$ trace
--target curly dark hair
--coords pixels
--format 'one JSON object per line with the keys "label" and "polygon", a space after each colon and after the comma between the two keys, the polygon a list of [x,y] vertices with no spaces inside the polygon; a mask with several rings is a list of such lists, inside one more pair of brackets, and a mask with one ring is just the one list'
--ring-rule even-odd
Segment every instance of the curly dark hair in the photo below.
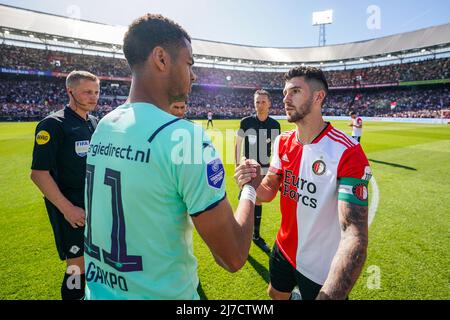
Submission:
{"label": "curly dark hair", "polygon": [[151,52],[156,46],[160,46],[167,50],[172,58],[177,59],[177,49],[185,45],[183,40],[185,39],[191,42],[191,38],[183,28],[175,22],[159,14],[147,14],[133,21],[125,35],[123,48],[124,54],[131,68],[145,62]]}

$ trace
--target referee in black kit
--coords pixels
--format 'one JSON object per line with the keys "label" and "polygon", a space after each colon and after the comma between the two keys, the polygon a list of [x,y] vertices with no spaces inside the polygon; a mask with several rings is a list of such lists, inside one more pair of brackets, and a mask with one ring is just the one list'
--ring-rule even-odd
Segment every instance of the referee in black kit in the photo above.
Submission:
{"label": "referee in black kit", "polygon": [[[268,116],[271,105],[270,94],[265,90],[257,90],[254,94],[254,103],[256,115],[243,118],[240,123],[240,128],[236,137],[235,162],[236,166],[240,164],[242,142],[244,139],[244,156],[248,159],[254,159],[261,165],[262,175],[266,175],[270,165],[270,159],[272,148],[272,144],[277,136],[280,134],[280,125],[278,121]],[[270,250],[265,241],[260,235],[260,229],[262,213],[262,204],[257,202],[255,206],[255,210],[253,242],[266,253],[269,254]]]}
{"label": "referee in black kit", "polygon": [[96,126],[96,119],[88,113],[94,110],[99,98],[99,79],[94,75],[85,71],[73,71],[66,77],[66,87],[69,98],[69,106],[48,116],[37,125],[34,144],[31,177],[33,181],[45,196],[44,200],[53,230],[58,253],[61,260],[66,260],[67,267],[61,287],[61,295],[63,300],[83,299],[84,295],[84,229],[85,221],[84,192],[86,165],[86,156],[91,138]]}

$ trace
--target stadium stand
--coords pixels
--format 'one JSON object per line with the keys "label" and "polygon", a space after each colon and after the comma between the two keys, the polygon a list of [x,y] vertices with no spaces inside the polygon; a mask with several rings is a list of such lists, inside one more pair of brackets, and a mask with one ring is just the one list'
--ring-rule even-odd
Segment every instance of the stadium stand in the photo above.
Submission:
{"label": "stadium stand", "polygon": [[[439,118],[443,116],[441,111],[450,108],[450,23],[403,34],[360,42],[332,46],[308,48],[262,48],[193,39],[193,47],[198,67],[193,67],[198,79],[190,96],[187,116],[194,119],[205,118],[208,111],[212,111],[216,118],[239,118],[253,113],[253,91],[262,87],[272,92],[273,115],[284,115],[282,96],[283,77],[284,71],[295,65],[305,64],[318,66],[324,69],[331,89],[324,107],[324,114],[334,116],[348,115],[349,111],[355,111],[362,116],[426,118]],[[0,102],[0,121],[23,121],[40,120],[49,113],[62,108],[67,101],[64,85],[64,78],[71,70],[80,69],[87,70],[101,77],[101,97],[96,113],[100,117],[125,101],[130,85],[130,70],[121,53],[121,40],[124,30],[117,27],[79,20],[73,21],[68,18],[0,5]]]}
{"label": "stadium stand", "polygon": [[[124,59],[66,53],[55,51],[43,50],[4,45],[0,45],[0,67],[21,70],[37,70],[64,73],[68,73],[73,70],[86,68],[94,74],[105,77],[130,77],[130,70]],[[450,78],[450,58],[431,60],[358,69],[331,71],[325,71],[330,87],[351,86],[366,84],[378,84],[395,83],[401,81],[409,81],[443,79]],[[272,89],[281,87],[283,82],[283,73],[277,72],[254,72],[194,67],[194,72],[198,75],[198,84],[218,85],[236,87],[258,88],[262,87]]]}
{"label": "stadium stand", "polygon": [[[333,90],[327,98],[324,108],[324,114],[332,116],[345,116],[352,110],[357,110],[359,114],[365,116],[429,118],[441,118],[440,110],[447,109],[450,104],[450,91],[449,87],[432,88],[428,87],[384,88],[377,88],[361,90]],[[0,119],[7,121],[28,121],[41,119],[51,112],[62,108],[67,101],[63,79],[50,81],[34,80],[17,80],[0,80]],[[212,111],[216,118],[239,118],[253,113],[253,89],[242,89],[222,87],[200,86],[195,86],[189,99],[188,118],[199,119],[204,119],[208,111]],[[122,84],[103,82],[101,86],[102,95],[96,112],[97,116],[101,117],[125,101],[129,88],[129,84]],[[273,115],[284,115],[281,91],[273,89],[272,93]]]}

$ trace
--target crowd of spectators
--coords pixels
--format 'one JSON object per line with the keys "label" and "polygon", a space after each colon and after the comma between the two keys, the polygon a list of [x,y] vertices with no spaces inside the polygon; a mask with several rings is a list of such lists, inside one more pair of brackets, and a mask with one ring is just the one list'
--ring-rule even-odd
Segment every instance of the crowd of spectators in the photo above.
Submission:
{"label": "crowd of spectators", "polygon": [[74,70],[87,70],[97,75],[112,77],[130,77],[130,70],[125,60],[117,58],[100,56],[76,54],[63,52],[12,46],[2,44],[0,47],[0,67],[23,70],[33,70],[48,71],[64,73],[68,73]]}
{"label": "crowd of spectators", "polygon": [[[323,110],[324,115],[339,116],[346,116],[351,111],[356,111],[360,116],[440,118],[442,109],[450,108],[450,86],[440,86],[434,89],[417,87],[362,90],[331,90],[326,100]],[[63,79],[50,81],[38,80],[8,80],[2,79],[0,83],[0,120],[39,120],[51,113],[64,107],[68,99]],[[241,89],[222,87],[202,86],[198,85],[193,87],[188,103],[188,110],[187,117],[194,119],[205,119],[208,112],[213,112],[215,118],[241,118],[254,113],[253,97],[254,89]],[[101,95],[98,106],[94,114],[100,118],[125,101],[129,91],[129,83],[122,83],[101,81]],[[285,115],[281,90],[271,90],[272,107],[271,115]]]}
{"label": "crowd of spectators", "polygon": [[[450,58],[366,68],[325,72],[330,87],[345,87],[353,89],[331,90],[323,109],[325,115],[347,115],[351,111],[355,111],[364,116],[433,117],[441,117],[440,110],[450,107],[449,87],[404,89],[392,88],[371,90],[360,88],[367,84],[383,84],[404,81],[443,79],[450,79]],[[191,118],[206,118],[207,112],[212,111],[216,118],[240,118],[254,113],[253,100],[253,93],[256,88],[266,88],[272,92],[272,115],[284,115],[281,88],[283,84],[283,73],[267,72],[253,72],[212,68],[194,67],[198,78],[190,96],[187,116]],[[64,107],[68,101],[63,78],[49,77],[32,78],[28,77],[2,77],[0,81],[0,120],[38,120],[50,113]],[[87,70],[99,76],[122,78],[130,78],[130,70],[125,60],[117,58],[69,53],[12,46],[1,44],[0,49],[0,67],[14,69],[47,71],[67,73],[75,69]],[[130,82],[118,80],[101,81],[101,97],[95,114],[100,118],[125,101],[129,91]]]}
{"label": "crowd of spectators", "polygon": [[[75,69],[87,70],[99,76],[116,77],[130,77],[130,70],[125,60],[120,58],[86,55],[12,46],[1,44],[0,49],[0,67],[23,70],[27,69],[68,73]],[[416,62],[375,66],[368,68],[353,69],[325,72],[330,87],[357,87],[376,84],[395,83],[401,81],[444,79],[450,78],[450,58],[443,58]],[[235,87],[260,88],[272,89],[279,88],[283,85],[283,73],[278,72],[254,72],[213,68],[194,67],[194,72],[198,75],[198,84]]]}

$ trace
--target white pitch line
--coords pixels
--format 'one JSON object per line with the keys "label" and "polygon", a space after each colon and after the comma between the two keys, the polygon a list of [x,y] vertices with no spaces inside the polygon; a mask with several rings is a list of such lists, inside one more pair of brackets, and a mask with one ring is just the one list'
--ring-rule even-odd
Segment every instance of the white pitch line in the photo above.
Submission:
{"label": "white pitch line", "polygon": [[369,226],[370,226],[375,216],[378,207],[379,201],[379,191],[378,186],[376,182],[375,177],[372,176],[370,180],[371,184],[372,192],[372,199],[369,208],[369,215],[368,220]]}

